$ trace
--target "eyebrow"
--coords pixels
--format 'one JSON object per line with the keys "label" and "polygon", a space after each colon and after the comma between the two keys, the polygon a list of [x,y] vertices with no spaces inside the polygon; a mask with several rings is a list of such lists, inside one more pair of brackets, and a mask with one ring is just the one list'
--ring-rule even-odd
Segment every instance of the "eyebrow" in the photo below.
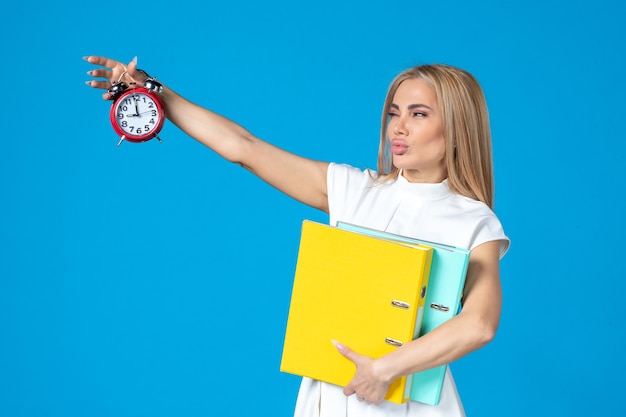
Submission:
{"label": "eyebrow", "polygon": [[[409,111],[410,110],[412,110],[420,108],[425,108],[430,110],[434,110],[429,106],[424,104],[412,104],[408,106]],[[393,102],[390,106],[390,107],[398,110],[400,109],[398,105],[394,103]]]}

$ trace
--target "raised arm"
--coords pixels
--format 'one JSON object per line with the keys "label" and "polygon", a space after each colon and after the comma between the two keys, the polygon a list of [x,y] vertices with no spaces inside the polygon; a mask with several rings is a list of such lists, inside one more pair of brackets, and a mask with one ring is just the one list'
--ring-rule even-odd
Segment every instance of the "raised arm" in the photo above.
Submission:
{"label": "raised arm", "polygon": [[[210,148],[227,160],[241,165],[271,185],[297,200],[315,208],[328,212],[328,205],[326,175],[329,163],[304,158],[281,149],[257,138],[244,128],[228,119],[189,101],[166,86],[160,95],[164,102],[168,119],[191,137]],[[96,78],[103,78],[107,81],[97,80],[88,81],[87,84],[94,88],[107,89],[127,71],[124,80],[141,85],[147,76],[136,68],[136,59],[127,65],[105,57],[89,56],[84,58],[90,63],[104,67],[93,70],[87,73]],[[102,98],[111,99],[107,91]]]}

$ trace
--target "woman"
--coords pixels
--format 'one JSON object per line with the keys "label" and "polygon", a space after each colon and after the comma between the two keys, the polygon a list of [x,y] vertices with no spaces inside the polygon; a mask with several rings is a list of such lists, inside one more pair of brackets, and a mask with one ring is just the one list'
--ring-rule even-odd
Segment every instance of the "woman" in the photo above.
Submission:
{"label": "woman", "polygon": [[[402,235],[470,249],[470,261],[463,296],[463,309],[457,316],[425,335],[376,360],[364,356],[337,342],[337,350],[356,365],[355,378],[345,387],[339,387],[306,378],[302,381],[295,412],[295,416],[464,416],[464,411],[450,372],[446,374],[440,404],[433,406],[411,401],[400,406],[383,400],[392,381],[399,377],[451,362],[483,346],[493,339],[499,323],[501,307],[501,288],[499,274],[499,260],[508,249],[509,241],[493,211],[493,170],[491,156],[491,140],[487,110],[482,90],[474,77],[461,69],[444,65],[424,65],[404,71],[394,79],[388,92],[383,111],[378,171],[360,170],[349,166],[307,159],[291,154],[255,137],[241,126],[191,102],[166,87],[161,94],[170,120],[186,133],[230,161],[240,164],[270,184],[303,203],[329,213],[331,225],[341,221]],[[89,71],[90,76],[107,79],[86,82],[93,88],[109,89],[112,82],[123,76],[127,82],[143,83],[147,75],[136,68],[136,59],[127,65],[104,57],[85,57],[88,62],[105,67]],[[110,99],[110,93],[104,92],[103,98]]]}

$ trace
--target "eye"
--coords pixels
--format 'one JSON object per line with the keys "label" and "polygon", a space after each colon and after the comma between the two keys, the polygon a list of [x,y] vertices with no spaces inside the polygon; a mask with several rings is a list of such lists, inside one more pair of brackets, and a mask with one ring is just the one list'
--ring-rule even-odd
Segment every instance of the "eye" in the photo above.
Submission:
{"label": "eye", "polygon": [[397,116],[398,115],[394,112],[389,112],[388,115],[389,119],[390,118]]}
{"label": "eye", "polygon": [[419,118],[427,117],[427,114],[424,112],[416,112],[412,113],[413,117],[421,117]]}

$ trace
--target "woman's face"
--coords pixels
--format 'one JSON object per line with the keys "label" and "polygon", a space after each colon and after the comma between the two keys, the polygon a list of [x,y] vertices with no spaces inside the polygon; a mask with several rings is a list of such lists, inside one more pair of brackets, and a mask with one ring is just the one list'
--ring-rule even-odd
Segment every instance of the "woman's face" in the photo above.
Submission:
{"label": "woman's face", "polygon": [[424,81],[420,79],[407,79],[400,84],[394,95],[390,109],[387,133],[394,165],[403,170],[403,176],[411,182],[426,182],[433,183],[443,181],[447,176],[445,164],[445,143],[443,133],[443,123],[435,91]]}

